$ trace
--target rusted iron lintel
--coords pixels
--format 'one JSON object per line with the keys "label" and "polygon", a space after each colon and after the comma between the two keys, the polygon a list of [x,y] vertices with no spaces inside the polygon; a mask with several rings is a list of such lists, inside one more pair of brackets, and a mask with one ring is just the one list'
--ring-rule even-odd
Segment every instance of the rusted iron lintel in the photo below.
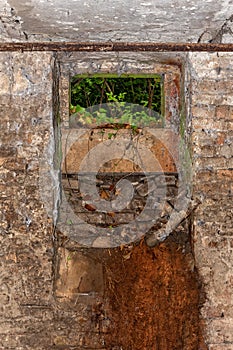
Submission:
{"label": "rusted iron lintel", "polygon": [[57,51],[80,52],[122,52],[126,51],[143,52],[212,52],[233,52],[233,44],[195,43],[134,43],[128,42],[106,43],[83,42],[79,43],[75,42],[5,42],[0,44],[0,51],[22,51],[20,52],[29,51]]}

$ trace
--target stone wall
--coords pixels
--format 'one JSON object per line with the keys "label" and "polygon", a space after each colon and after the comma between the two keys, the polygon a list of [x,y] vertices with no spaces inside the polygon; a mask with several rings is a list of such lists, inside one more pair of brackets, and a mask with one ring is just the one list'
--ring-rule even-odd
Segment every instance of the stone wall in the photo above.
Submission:
{"label": "stone wall", "polygon": [[[56,59],[49,53],[17,53],[13,54],[1,54],[0,59],[1,90],[0,102],[1,106],[0,181],[1,196],[0,225],[1,250],[0,257],[1,266],[0,275],[0,311],[1,315],[0,336],[0,349],[31,349],[36,350],[85,348],[102,349],[103,341],[98,329],[93,321],[93,315],[98,307],[99,299],[91,297],[87,303],[85,299],[75,303],[57,303],[54,294],[54,283],[56,263],[59,257],[59,252],[56,246],[57,239],[53,219],[56,220],[56,210],[58,175],[55,170],[56,134],[56,109],[53,102],[57,100],[56,89],[57,71]],[[47,183],[48,200],[41,191],[40,177],[49,170],[51,182]],[[52,212],[48,218],[46,206],[46,200],[53,202]],[[43,160],[46,155],[47,163]]]}
{"label": "stone wall", "polygon": [[[1,53],[0,58],[0,112],[1,116],[0,163],[0,187],[1,191],[0,232],[1,245],[0,260],[1,265],[0,280],[0,311],[1,315],[0,332],[0,349],[106,349],[104,340],[109,324],[110,307],[107,300],[103,298],[104,283],[101,266],[96,266],[87,259],[86,252],[77,251],[77,246],[54,228],[52,219],[57,220],[57,205],[59,201],[59,174],[54,166],[54,155],[59,153],[57,122],[58,90],[59,71],[56,57],[48,53]],[[190,141],[193,164],[193,197],[200,203],[192,217],[192,231],[189,222],[184,245],[177,237],[178,231],[172,243],[172,253],[165,258],[159,249],[167,249],[163,245],[156,248],[155,255],[161,255],[160,263],[163,267],[164,275],[158,275],[162,284],[166,286],[166,269],[163,264],[164,258],[171,267],[170,259],[179,253],[179,261],[186,260],[178,267],[185,270],[185,286],[191,285],[200,290],[200,298],[195,294],[195,305],[197,309],[204,302],[200,311],[203,319],[204,336],[209,350],[233,350],[233,329],[232,296],[233,278],[232,253],[233,247],[232,236],[233,228],[232,223],[233,131],[233,111],[231,54],[201,54],[194,53],[181,57],[178,64],[182,67],[186,105],[186,136]],[[49,167],[51,181],[48,185],[50,195],[48,199],[52,205],[51,218],[47,216],[45,198],[41,198],[39,181],[44,149]],[[82,296],[78,299],[73,290],[74,284],[70,283],[72,279],[76,279],[76,286],[82,279],[80,268],[86,269],[91,277],[97,273],[98,278],[95,282],[97,294],[85,295],[91,288],[88,280],[81,288]],[[169,58],[156,55],[156,61],[162,71],[163,64],[167,64]],[[102,60],[94,53],[90,65],[91,69],[98,69],[98,62]],[[140,57],[140,63],[147,72],[154,67]],[[66,67],[70,65],[75,74],[74,61],[67,56]],[[149,255],[153,266],[155,260],[145,247],[145,262]],[[115,69],[127,70],[127,65],[119,64],[119,57]],[[117,283],[109,289],[113,295],[119,287]],[[187,342],[183,347],[187,350],[196,348]],[[127,262],[132,254],[130,250],[125,254]],[[85,62],[79,69],[87,70]],[[136,251],[134,261],[141,255]],[[179,275],[181,289],[183,276]],[[139,66],[134,64],[134,69],[138,72]],[[204,300],[200,282],[205,292]],[[84,55],[87,63],[90,55]],[[192,241],[192,247],[188,244],[190,237]],[[62,114],[64,100],[61,99]],[[190,283],[189,274],[194,282]],[[143,281],[143,272],[139,281]],[[165,294],[167,287],[162,287]]]}
{"label": "stone wall", "polygon": [[202,203],[195,212],[193,226],[193,240],[196,265],[204,283],[206,295],[206,301],[201,311],[205,322],[208,348],[212,350],[229,350],[233,349],[233,247],[232,243],[233,225],[233,209],[232,204],[233,186],[233,125],[232,54],[223,54],[219,53],[207,54],[194,53],[189,55],[189,66],[192,78],[191,86],[192,120],[192,137],[194,184],[194,195],[201,197]]}
{"label": "stone wall", "polygon": [[0,161],[1,168],[0,172],[1,204],[0,216],[1,262],[0,282],[1,306],[0,349],[41,349],[41,340],[49,336],[49,325],[51,321],[50,306],[52,287],[52,272],[53,246],[51,238],[52,222],[47,216],[40,199],[39,186],[39,164],[44,146],[53,139],[52,121],[53,117],[52,102],[52,86],[54,58],[48,53],[35,54],[31,53],[27,54],[18,53],[12,54],[0,54],[0,82],[1,86],[0,107],[1,118]]}

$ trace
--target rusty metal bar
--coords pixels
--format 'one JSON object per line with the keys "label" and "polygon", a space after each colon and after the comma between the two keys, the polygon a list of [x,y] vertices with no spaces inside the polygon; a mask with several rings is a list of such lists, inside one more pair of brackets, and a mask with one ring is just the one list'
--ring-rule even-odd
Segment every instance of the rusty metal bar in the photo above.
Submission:
{"label": "rusty metal bar", "polygon": [[81,52],[123,52],[127,51],[142,52],[233,52],[233,44],[205,43],[159,43],[119,42],[115,43],[107,42],[109,43],[93,42],[79,42],[81,43],[75,42],[5,42],[0,44],[0,51],[4,52],[5,51],[18,51],[22,52],[27,51],[46,51]]}

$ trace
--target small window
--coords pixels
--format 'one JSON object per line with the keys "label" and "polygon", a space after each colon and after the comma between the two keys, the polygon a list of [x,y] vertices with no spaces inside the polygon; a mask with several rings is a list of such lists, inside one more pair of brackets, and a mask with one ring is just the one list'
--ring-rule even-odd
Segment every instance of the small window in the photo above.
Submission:
{"label": "small window", "polygon": [[70,114],[71,126],[82,126],[93,127],[108,124],[115,124],[124,125],[128,124],[138,126],[154,126],[156,127],[163,126],[162,107],[162,77],[159,75],[146,75],[142,76],[128,75],[123,75],[119,77],[115,75],[103,76],[99,75],[93,76],[82,76],[78,75],[71,78],[70,93]]}

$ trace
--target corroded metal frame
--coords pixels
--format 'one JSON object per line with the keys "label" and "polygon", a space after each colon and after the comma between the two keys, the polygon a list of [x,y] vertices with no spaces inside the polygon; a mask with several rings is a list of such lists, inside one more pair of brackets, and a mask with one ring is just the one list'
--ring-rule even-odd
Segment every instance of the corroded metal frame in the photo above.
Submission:
{"label": "corroded metal frame", "polygon": [[0,44],[0,51],[35,51],[78,52],[150,52],[222,52],[233,52],[233,44],[211,43],[158,43],[142,42],[144,43],[136,42],[116,42],[118,43],[110,42],[42,42],[5,42]]}

